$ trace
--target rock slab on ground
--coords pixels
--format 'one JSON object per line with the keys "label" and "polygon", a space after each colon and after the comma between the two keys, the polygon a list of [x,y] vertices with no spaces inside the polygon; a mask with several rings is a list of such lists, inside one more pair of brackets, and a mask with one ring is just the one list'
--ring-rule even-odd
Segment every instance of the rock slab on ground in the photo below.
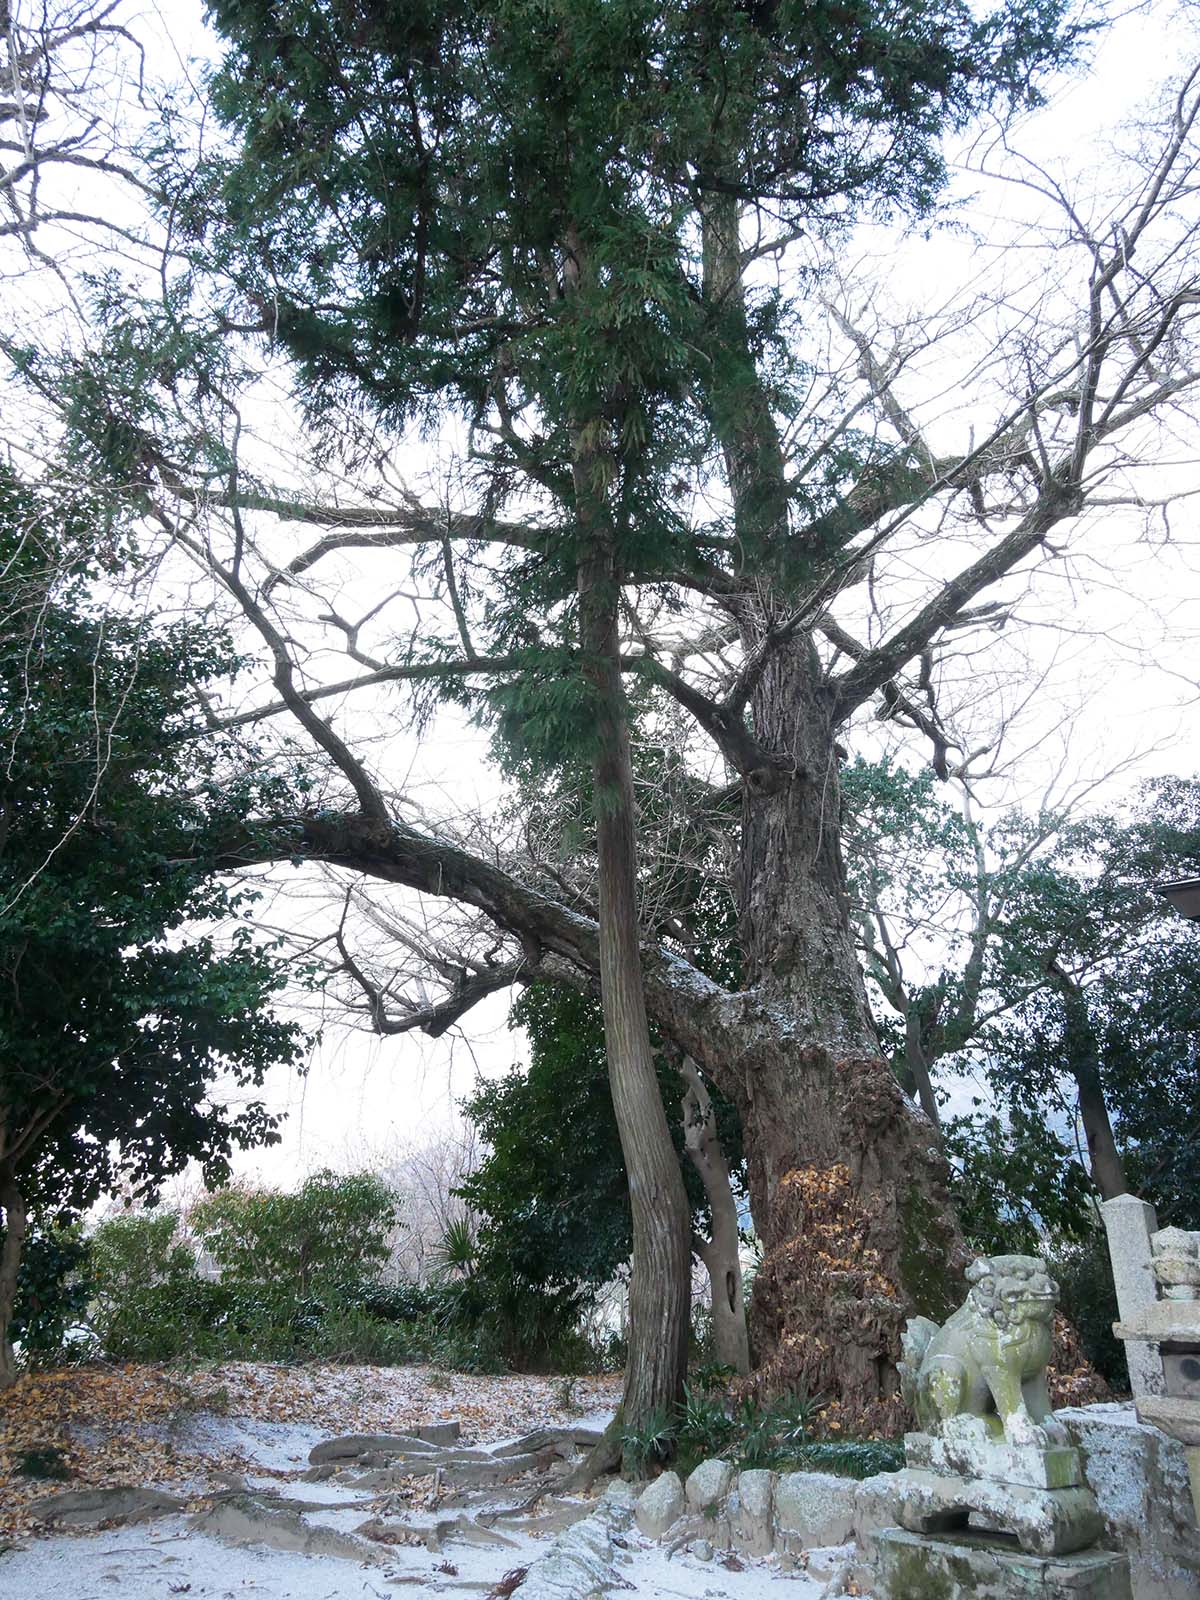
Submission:
{"label": "rock slab on ground", "polygon": [[879,1530],[897,1525],[896,1507],[898,1496],[896,1481],[898,1474],[889,1472],[879,1474],[852,1485],[854,1490],[852,1540],[859,1549],[867,1549],[871,1536]]}
{"label": "rock slab on ground", "polygon": [[414,1430],[418,1438],[427,1443],[440,1446],[454,1445],[461,1436],[462,1428],[461,1421],[457,1419],[445,1419],[428,1423],[421,1424]]}
{"label": "rock slab on ground", "polygon": [[335,1462],[355,1460],[368,1455],[387,1455],[422,1453],[454,1445],[461,1436],[461,1423],[457,1420],[420,1424],[405,1434],[368,1433],[345,1435],[322,1441],[312,1448],[309,1454],[310,1465],[315,1466]]}
{"label": "rock slab on ground", "polygon": [[[634,1518],[633,1495],[628,1485],[619,1480],[607,1489],[595,1511],[557,1537],[547,1553],[532,1564],[519,1590],[521,1600],[588,1600],[611,1589],[625,1589],[631,1587],[617,1571],[615,1539],[628,1529]],[[682,1487],[676,1474],[670,1474],[676,1480],[682,1505]]]}
{"label": "rock slab on ground", "polygon": [[508,1443],[493,1447],[490,1453],[495,1458],[534,1453],[547,1449],[554,1449],[565,1456],[570,1454],[577,1445],[597,1443],[601,1436],[593,1430],[579,1429],[571,1427],[549,1427],[536,1430]]}
{"label": "rock slab on ground", "polygon": [[298,1512],[263,1505],[250,1497],[235,1497],[224,1501],[193,1517],[190,1525],[198,1531],[233,1544],[249,1544],[310,1555],[335,1556],[363,1562],[375,1562],[384,1559],[380,1550],[366,1541],[327,1526],[308,1524]]}
{"label": "rock slab on ground", "polygon": [[186,1501],[150,1487],[113,1487],[66,1491],[45,1497],[32,1503],[29,1511],[37,1521],[60,1527],[93,1528],[116,1523],[132,1525],[186,1510]]}
{"label": "rock slab on ground", "polygon": [[391,1520],[385,1517],[372,1517],[355,1528],[354,1533],[379,1544],[402,1545],[421,1544],[433,1553],[441,1553],[447,1544],[458,1542],[479,1548],[517,1548],[514,1540],[481,1525],[471,1517],[461,1516],[451,1519],[442,1518],[432,1523],[422,1525],[405,1520]]}
{"label": "rock slab on ground", "polygon": [[407,1479],[441,1473],[446,1481],[457,1488],[478,1488],[507,1482],[533,1472],[546,1472],[562,1460],[555,1447],[537,1453],[496,1458],[484,1452],[464,1451],[397,1457],[394,1465],[368,1468],[353,1477],[354,1484],[363,1488],[394,1489],[402,1486]]}
{"label": "rock slab on ground", "polygon": [[416,1432],[409,1434],[363,1434],[342,1436],[322,1441],[312,1448],[308,1457],[310,1465],[319,1466],[332,1463],[353,1461],[367,1455],[389,1455],[409,1453],[425,1453],[433,1451],[436,1447],[432,1442],[423,1439]]}

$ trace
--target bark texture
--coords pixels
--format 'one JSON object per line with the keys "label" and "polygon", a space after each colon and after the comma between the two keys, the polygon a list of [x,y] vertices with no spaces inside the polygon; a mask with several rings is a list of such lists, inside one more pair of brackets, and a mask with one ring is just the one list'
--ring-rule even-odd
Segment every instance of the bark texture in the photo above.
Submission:
{"label": "bark texture", "polygon": [[[642,985],[637,911],[633,789],[627,738],[620,710],[620,686],[614,659],[611,675],[600,657],[599,668],[610,681],[598,737],[599,748],[593,774],[597,821],[600,983],[610,1086],[630,1191],[633,1245],[630,1290],[630,1348],[622,1404],[627,1427],[642,1427],[656,1411],[671,1410],[680,1396],[685,1372],[690,1303],[690,1212],[655,1073]],[[589,629],[604,627],[602,612],[611,609],[611,636],[615,645],[615,605],[608,608],[585,577],[580,589],[590,615]]]}
{"label": "bark texture", "polygon": [[710,1098],[694,1061],[686,1057],[680,1070],[687,1088],[682,1102],[685,1149],[703,1184],[712,1219],[709,1239],[696,1241],[695,1247],[707,1270],[710,1282],[714,1343],[717,1359],[742,1377],[750,1372],[750,1353],[740,1254],[740,1231],[728,1163],[722,1150]]}
{"label": "bark texture", "polygon": [[689,1205],[657,1081],[643,988],[638,907],[634,790],[620,662],[618,621],[620,589],[612,533],[598,501],[605,474],[589,448],[579,447],[574,470],[577,513],[585,544],[578,568],[579,623],[585,673],[592,691],[597,715],[592,773],[597,836],[599,977],[610,1088],[629,1187],[633,1231],[629,1310],[630,1342],[621,1412],[627,1428],[641,1429],[655,1413],[672,1412],[683,1392],[690,1310],[691,1227]]}
{"label": "bark texture", "polygon": [[0,1206],[4,1213],[4,1239],[0,1257],[0,1391],[12,1386],[17,1376],[11,1333],[20,1259],[27,1227],[27,1212],[24,1198],[9,1164],[0,1162]]}
{"label": "bark texture", "polygon": [[[746,666],[734,706],[743,712],[762,759],[742,776],[744,798],[737,888],[744,977],[762,1023],[732,1064],[736,1081],[724,1086],[741,1113],[754,1219],[765,1251],[754,1289],[750,1331],[762,1365],[754,1383],[764,1394],[790,1390],[828,1395],[845,1410],[850,1427],[870,1428],[898,1422],[897,1363],[904,1320],[915,1312],[943,1319],[956,1304],[965,1257],[949,1200],[948,1173],[933,1125],[907,1100],[879,1051],[850,927],[842,856],[838,729],[848,712],[820,660],[811,625],[798,625],[806,586],[825,553],[821,523],[794,528],[782,442],[749,345],[737,207],[725,198],[710,203],[704,217],[704,284],[713,348],[710,412],[724,455],[743,567],[740,594],[726,602],[739,627]],[[758,563],[766,552],[785,564],[778,576]]]}
{"label": "bark texture", "polygon": [[934,1126],[908,1100],[878,1048],[850,926],[840,845],[840,804],[836,730],[811,641],[802,637],[775,650],[754,691],[752,711],[756,735],[767,748],[786,752],[792,767],[768,791],[746,794],[739,888],[741,936],[749,978],[782,1034],[774,1048],[761,1046],[740,1098],[754,1218],[767,1249],[755,1285],[751,1329],[763,1362],[756,1382],[765,1393],[789,1390],[830,1395],[846,1410],[848,1427],[888,1427],[900,1421],[896,1365],[905,1318],[915,1313],[943,1320],[957,1303],[966,1259],[950,1205],[947,1170]]}

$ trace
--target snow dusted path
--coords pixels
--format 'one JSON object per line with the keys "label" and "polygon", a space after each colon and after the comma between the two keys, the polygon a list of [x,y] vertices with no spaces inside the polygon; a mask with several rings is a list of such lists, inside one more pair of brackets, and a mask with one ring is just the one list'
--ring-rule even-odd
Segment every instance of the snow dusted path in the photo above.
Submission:
{"label": "snow dusted path", "polygon": [[[0,1444],[8,1466],[0,1483],[0,1524],[7,1517],[8,1536],[0,1537],[0,1600],[371,1600],[413,1593],[521,1597],[512,1580],[548,1552],[555,1537],[597,1507],[566,1491],[571,1429],[603,1426],[620,1391],[618,1378],[563,1380],[445,1374],[426,1368],[276,1367],[236,1362],[182,1376],[149,1369],[106,1369],[108,1386],[91,1373],[58,1374],[47,1393],[32,1384],[10,1409],[0,1401]],[[731,1556],[702,1561],[683,1552],[672,1556],[631,1530],[618,1541],[619,1592],[652,1600],[818,1600],[839,1563],[814,1551],[809,1572]],[[65,1533],[49,1529],[43,1496],[124,1485],[164,1489],[182,1503],[150,1521]],[[445,1418],[462,1422],[462,1436],[452,1447],[424,1445],[429,1457],[371,1457],[311,1467],[308,1454],[320,1442],[351,1433],[406,1434]],[[63,1483],[33,1482],[11,1470],[14,1457],[44,1436],[72,1474]],[[515,1456],[509,1440],[545,1427],[557,1433],[555,1448]],[[178,1398],[174,1410],[165,1405],[164,1386]],[[146,1400],[130,1411],[131,1392]]]}

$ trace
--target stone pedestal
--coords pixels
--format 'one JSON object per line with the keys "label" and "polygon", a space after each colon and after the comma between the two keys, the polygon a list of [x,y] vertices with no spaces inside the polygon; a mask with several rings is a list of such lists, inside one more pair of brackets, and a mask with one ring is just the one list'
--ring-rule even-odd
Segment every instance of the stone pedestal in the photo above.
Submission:
{"label": "stone pedestal", "polygon": [[900,1368],[903,1396],[924,1431],[906,1435],[906,1469],[894,1476],[892,1494],[899,1527],[877,1535],[883,1600],[1031,1600],[1035,1599],[1132,1600],[1128,1563],[1122,1555],[1094,1549],[1105,1526],[1069,1435],[1050,1408],[1044,1372],[1052,1349],[1052,1319],[1059,1291],[1041,1258],[1003,1255],[976,1260],[965,1273],[970,1287],[966,1303],[940,1327],[920,1317],[906,1324]]}
{"label": "stone pedestal", "polygon": [[1049,1489],[1022,1484],[908,1469],[896,1476],[897,1519],[902,1528],[914,1533],[966,1532],[972,1514],[984,1520],[988,1528],[1008,1537],[1025,1552],[1045,1556],[1068,1554],[1095,1544],[1104,1527],[1092,1492],[1084,1486]]}
{"label": "stone pedestal", "polygon": [[960,1535],[929,1537],[892,1527],[873,1536],[878,1579],[876,1591],[880,1600],[1011,1600],[1018,1595],[1023,1600],[1131,1600],[1128,1563],[1123,1555],[1097,1550],[1048,1557],[998,1545],[994,1536]]}
{"label": "stone pedestal", "polygon": [[914,1432],[905,1435],[906,1464],[910,1467],[944,1475],[988,1479],[1004,1483],[1054,1491],[1083,1485],[1078,1452],[1068,1443],[1045,1448],[1009,1445],[1003,1440],[988,1437],[948,1424],[941,1438]]}
{"label": "stone pedestal", "polygon": [[[1158,1300],[1158,1289],[1152,1263],[1151,1240],[1158,1226],[1154,1206],[1126,1193],[1102,1203],[1100,1209],[1106,1230],[1119,1312],[1122,1322],[1129,1322]],[[1148,1341],[1131,1341],[1126,1344],[1126,1357],[1133,1398],[1163,1393],[1163,1367],[1157,1346]]]}

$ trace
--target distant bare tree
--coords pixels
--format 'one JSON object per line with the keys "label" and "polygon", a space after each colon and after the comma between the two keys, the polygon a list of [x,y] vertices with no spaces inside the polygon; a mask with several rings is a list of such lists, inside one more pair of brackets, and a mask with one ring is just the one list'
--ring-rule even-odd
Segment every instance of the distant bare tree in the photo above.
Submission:
{"label": "distant bare tree", "polygon": [[369,1147],[355,1160],[380,1176],[400,1197],[400,1218],[393,1237],[387,1272],[399,1282],[427,1283],[436,1267],[438,1247],[453,1224],[469,1217],[469,1209],[453,1191],[476,1167],[480,1154],[475,1129],[469,1121],[459,1118],[443,1132],[424,1141],[408,1143],[394,1142],[385,1147]]}
{"label": "distant bare tree", "polygon": [[137,104],[143,88],[144,47],[125,20],[126,0],[0,0],[0,239],[15,239],[31,256],[61,272],[73,248],[81,244],[93,255],[97,232],[145,250],[144,211],[136,198],[148,188],[129,149],[134,135],[130,103]]}

